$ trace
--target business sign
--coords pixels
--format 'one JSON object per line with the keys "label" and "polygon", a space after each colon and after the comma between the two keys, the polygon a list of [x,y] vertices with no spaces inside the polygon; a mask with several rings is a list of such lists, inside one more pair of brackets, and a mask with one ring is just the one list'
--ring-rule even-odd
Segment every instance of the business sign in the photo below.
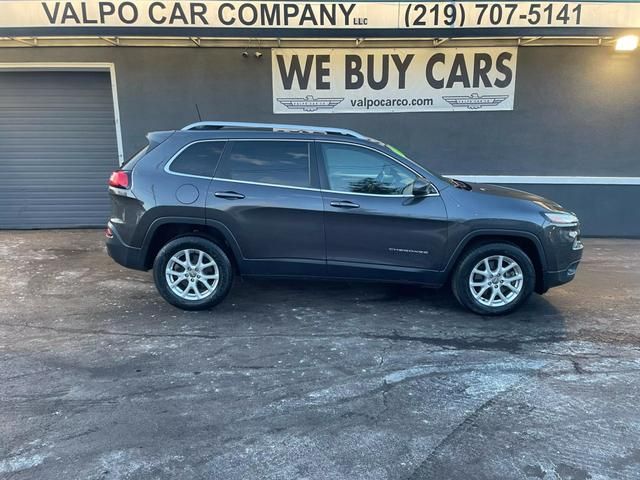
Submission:
{"label": "business sign", "polygon": [[341,113],[463,111],[513,110],[517,56],[517,48],[488,47],[484,48],[386,49],[272,49],[272,63],[273,113]]}
{"label": "business sign", "polygon": [[72,34],[72,27],[82,27],[104,31],[106,27],[149,27],[233,29],[239,28],[282,29],[390,29],[395,30],[473,28],[535,28],[539,27],[586,28],[640,28],[640,4],[632,2],[564,2],[560,1],[532,2],[487,1],[435,2],[363,2],[223,1],[205,0],[153,1],[149,0],[121,1],[94,0],[48,1],[22,0],[0,0],[0,29],[13,29],[59,27],[67,34]]}

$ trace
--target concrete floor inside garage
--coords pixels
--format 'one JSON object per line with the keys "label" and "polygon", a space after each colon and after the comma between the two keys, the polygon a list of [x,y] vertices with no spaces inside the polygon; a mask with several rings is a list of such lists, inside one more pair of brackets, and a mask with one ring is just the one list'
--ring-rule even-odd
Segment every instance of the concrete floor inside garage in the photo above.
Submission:
{"label": "concrete floor inside garage", "polygon": [[212,312],[182,312],[166,304],[157,294],[150,274],[125,270],[106,257],[101,230],[0,232],[0,478],[21,479],[294,479],[640,479],[640,240],[587,239],[584,259],[575,281],[541,296],[534,295],[525,307],[509,317],[486,319],[461,310],[446,289],[435,291],[406,286],[347,283],[239,281],[226,301]]}

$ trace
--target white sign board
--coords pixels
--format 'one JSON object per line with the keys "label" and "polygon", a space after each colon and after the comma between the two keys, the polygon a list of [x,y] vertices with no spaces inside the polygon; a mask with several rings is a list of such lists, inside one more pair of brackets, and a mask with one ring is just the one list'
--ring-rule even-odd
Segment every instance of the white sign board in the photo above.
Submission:
{"label": "white sign board", "polygon": [[349,113],[513,110],[517,57],[517,47],[475,47],[471,48],[385,49],[272,49],[272,63],[273,113]]}
{"label": "white sign board", "polygon": [[524,28],[553,27],[572,28],[581,27],[640,28],[640,2],[570,2],[554,1],[538,2],[470,1],[448,2],[361,1],[349,2],[312,2],[185,0],[162,1],[152,0],[70,0],[66,1],[36,0],[0,0],[0,28],[25,28],[58,27],[70,30],[79,26],[95,29],[107,27],[146,27],[239,29],[248,28],[273,29],[391,29],[396,30],[470,28]]}

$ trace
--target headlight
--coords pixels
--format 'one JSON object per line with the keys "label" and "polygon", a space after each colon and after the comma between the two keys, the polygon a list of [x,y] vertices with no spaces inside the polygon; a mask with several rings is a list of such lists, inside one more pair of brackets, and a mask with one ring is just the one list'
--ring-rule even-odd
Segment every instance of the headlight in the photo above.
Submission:
{"label": "headlight", "polygon": [[573,226],[578,224],[578,220],[577,216],[571,213],[567,212],[542,212],[542,215],[553,224],[561,226]]}

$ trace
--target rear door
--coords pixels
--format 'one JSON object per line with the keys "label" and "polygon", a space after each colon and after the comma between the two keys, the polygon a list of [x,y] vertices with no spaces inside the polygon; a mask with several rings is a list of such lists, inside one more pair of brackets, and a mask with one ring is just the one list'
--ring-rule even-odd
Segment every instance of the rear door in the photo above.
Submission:
{"label": "rear door", "polygon": [[442,270],[447,234],[447,216],[443,201],[436,191],[429,196],[415,197],[411,194],[413,181],[417,178],[418,174],[378,150],[359,145],[340,142],[317,142],[317,146],[323,191],[328,274],[337,276],[421,281],[429,283],[429,271]]}
{"label": "rear door", "polygon": [[325,275],[325,258],[322,197],[319,188],[318,173],[312,142],[301,140],[235,140],[230,142],[211,182],[207,198],[207,221],[211,223],[221,222],[232,232],[242,252],[244,272],[249,274],[286,275]]}

